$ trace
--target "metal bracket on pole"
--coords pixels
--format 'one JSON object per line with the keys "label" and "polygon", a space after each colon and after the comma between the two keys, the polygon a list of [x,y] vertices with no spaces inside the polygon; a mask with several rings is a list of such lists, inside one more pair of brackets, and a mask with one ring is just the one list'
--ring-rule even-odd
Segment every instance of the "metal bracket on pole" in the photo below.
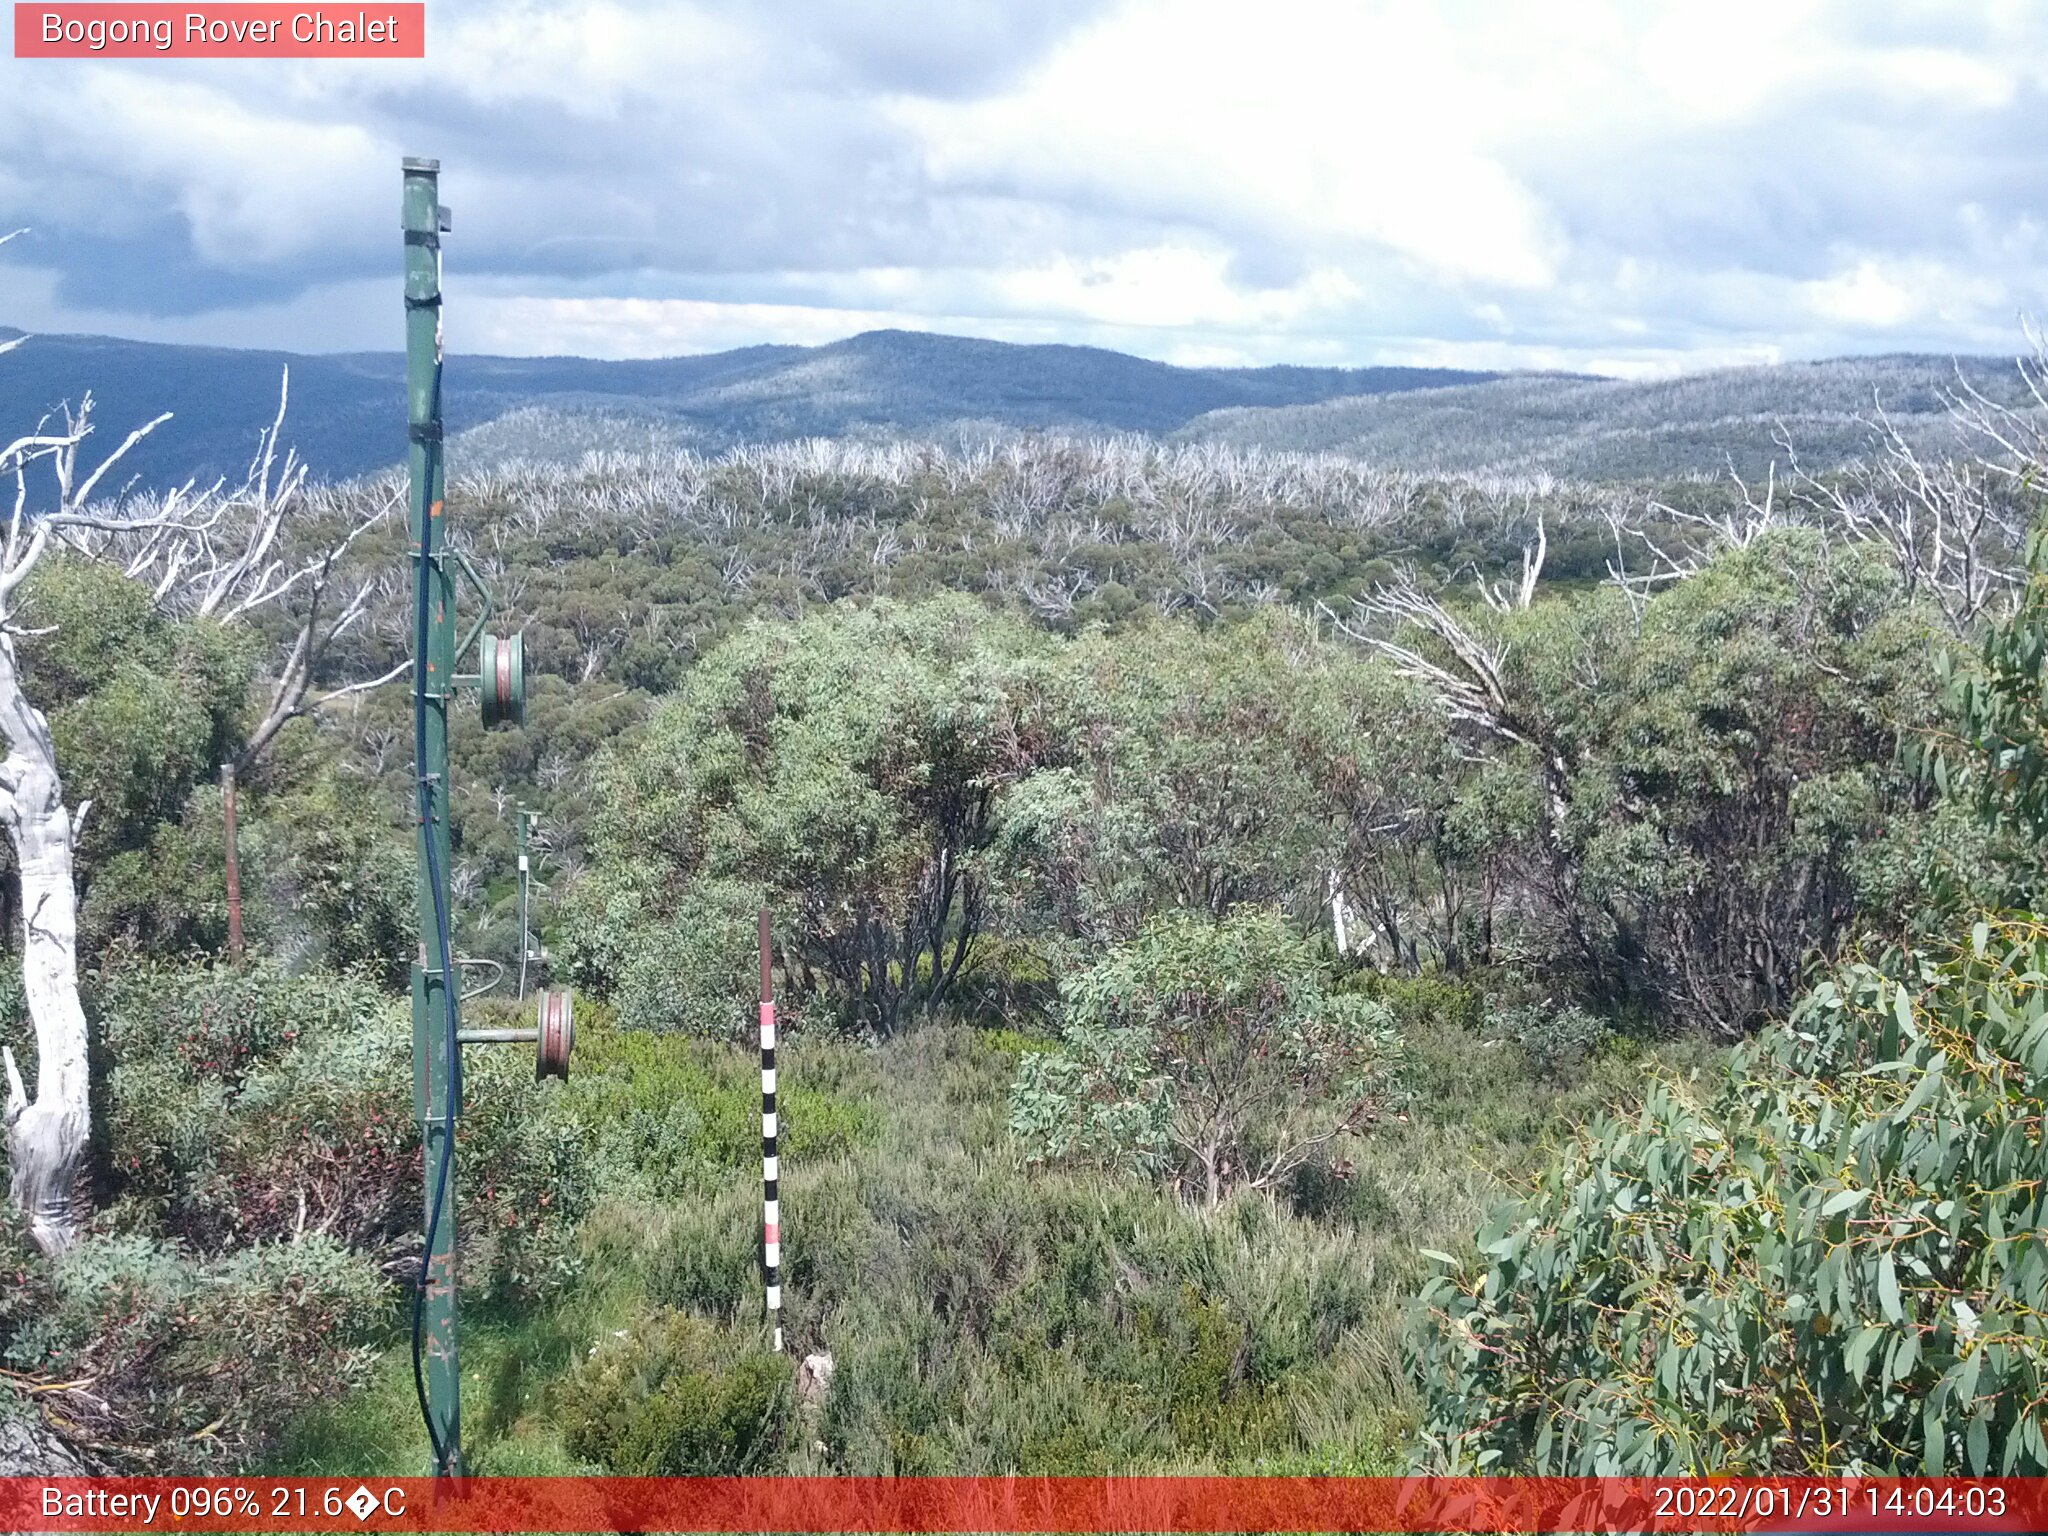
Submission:
{"label": "metal bracket on pole", "polygon": [[457,644],[456,653],[458,660],[468,655],[472,646],[488,621],[496,611],[496,605],[487,585],[465,553],[457,549],[451,553],[457,569],[479,596],[480,612]]}

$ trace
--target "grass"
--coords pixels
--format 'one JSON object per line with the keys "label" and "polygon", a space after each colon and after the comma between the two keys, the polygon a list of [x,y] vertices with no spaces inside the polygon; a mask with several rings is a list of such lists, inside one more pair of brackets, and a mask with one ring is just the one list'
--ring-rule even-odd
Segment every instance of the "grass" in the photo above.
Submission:
{"label": "grass", "polygon": [[[1617,1040],[1568,1078],[1539,1075],[1515,1045],[1484,1039],[1469,988],[1401,983],[1387,990],[1409,1044],[1411,1097],[1404,1120],[1382,1123],[1347,1149],[1340,1171],[1299,1187],[1292,1206],[1241,1196],[1208,1221],[1159,1189],[1093,1172],[1023,1168],[1006,1132],[1009,1079],[1029,1037],[955,1024],[925,1026],[872,1049],[803,1036],[784,1046],[784,1319],[792,1357],[827,1349],[837,1362],[832,1391],[821,1408],[795,1408],[782,1455],[790,1471],[885,1473],[1172,1471],[1389,1474],[1405,1466],[1416,1414],[1404,1338],[1426,1248],[1463,1249],[1489,1207],[1597,1106],[1633,1096],[1651,1066],[1670,1072],[1707,1064],[1705,1048]],[[703,1316],[741,1353],[760,1343],[759,1166],[745,1106],[758,1105],[750,1051],[673,1038],[613,1035],[597,1041],[573,1106],[587,1117],[606,1192],[580,1226],[581,1278],[533,1308],[464,1316],[465,1449],[479,1472],[541,1474],[584,1470],[562,1439],[595,1348],[631,1349],[676,1310]],[[417,1472],[428,1460],[402,1335],[363,1390],[292,1424],[274,1470],[307,1474]]]}

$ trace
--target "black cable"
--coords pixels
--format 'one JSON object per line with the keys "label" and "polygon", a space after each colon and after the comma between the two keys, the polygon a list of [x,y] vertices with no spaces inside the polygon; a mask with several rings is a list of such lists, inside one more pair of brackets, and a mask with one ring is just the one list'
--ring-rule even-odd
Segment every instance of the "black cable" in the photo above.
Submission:
{"label": "black cable", "polygon": [[[435,1428],[423,1372],[424,1305],[429,1285],[435,1238],[447,1198],[460,1087],[460,1060],[448,917],[432,822],[432,791],[436,776],[427,772],[427,652],[429,640],[429,578],[433,563],[434,509],[430,499],[433,489],[434,457],[428,453],[425,465],[416,597],[414,709],[417,813],[423,833],[423,848],[434,909],[439,974],[446,1015],[446,1063],[442,1109],[443,1141],[429,1211],[412,1316],[412,1364],[418,1403],[433,1454],[436,1476],[448,1474],[452,1448],[443,1444]],[[439,416],[440,363],[438,345],[433,389],[434,413]]]}

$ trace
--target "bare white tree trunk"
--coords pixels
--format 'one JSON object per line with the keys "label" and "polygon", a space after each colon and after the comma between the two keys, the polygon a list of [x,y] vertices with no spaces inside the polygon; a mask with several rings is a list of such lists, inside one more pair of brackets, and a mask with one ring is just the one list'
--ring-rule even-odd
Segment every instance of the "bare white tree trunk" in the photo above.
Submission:
{"label": "bare white tree trunk", "polygon": [[1336,949],[1341,958],[1349,955],[1348,932],[1348,911],[1344,887],[1338,872],[1333,869],[1328,872],[1327,885],[1333,924]]}
{"label": "bare white tree trunk", "polygon": [[[37,631],[21,624],[18,593],[54,541],[77,556],[102,561],[147,584],[161,612],[234,621],[296,593],[305,593],[305,613],[259,729],[225,771],[227,787],[290,720],[328,701],[400,676],[406,667],[311,697],[314,670],[330,645],[364,615],[371,589],[367,583],[330,615],[324,601],[343,553],[398,504],[397,496],[371,493],[364,504],[321,505],[340,514],[340,527],[320,551],[294,565],[280,554],[287,515],[304,500],[305,468],[289,453],[278,470],[277,454],[288,395],[287,375],[276,417],[240,490],[182,488],[154,497],[124,498],[95,511],[94,491],[137,443],[169,418],[162,415],[137,429],[88,473],[80,473],[79,448],[94,431],[90,394],[61,423],[0,444],[0,474],[13,484],[12,514],[0,518],[0,741],[0,815],[16,853],[21,888],[23,985],[36,1043],[36,1093],[32,1100],[12,1050],[0,1045],[6,1080],[4,1114],[12,1199],[44,1252],[59,1253],[76,1243],[88,1215],[81,1184],[90,1131],[88,1031],[78,991],[74,841],[89,806],[67,809],[48,721],[24,691],[14,639]],[[28,470],[46,463],[55,478],[56,504],[30,516]]]}
{"label": "bare white tree trunk", "polygon": [[82,1227],[83,1207],[77,1193],[90,1127],[87,1025],[78,994],[73,842],[87,806],[74,814],[65,807],[48,721],[21,691],[13,636],[0,632],[0,734],[9,750],[0,764],[0,809],[17,855],[21,888],[23,987],[36,1041],[36,1094],[31,1102],[11,1048],[1,1048],[8,1083],[5,1116],[12,1202],[26,1217],[33,1240],[47,1254],[61,1253],[74,1244]]}

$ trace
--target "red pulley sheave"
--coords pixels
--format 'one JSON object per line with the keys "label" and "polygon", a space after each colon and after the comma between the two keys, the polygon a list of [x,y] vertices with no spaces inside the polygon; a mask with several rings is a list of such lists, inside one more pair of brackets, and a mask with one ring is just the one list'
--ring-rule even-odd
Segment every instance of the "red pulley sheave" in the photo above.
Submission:
{"label": "red pulley sheave", "polygon": [[538,1001],[538,1032],[536,1054],[536,1079],[553,1076],[566,1080],[569,1073],[569,1062],[574,1040],[572,994],[566,989],[541,991]]}
{"label": "red pulley sheave", "polygon": [[525,697],[522,634],[515,633],[502,638],[488,634],[481,635],[478,652],[481,714],[486,727],[523,724]]}

